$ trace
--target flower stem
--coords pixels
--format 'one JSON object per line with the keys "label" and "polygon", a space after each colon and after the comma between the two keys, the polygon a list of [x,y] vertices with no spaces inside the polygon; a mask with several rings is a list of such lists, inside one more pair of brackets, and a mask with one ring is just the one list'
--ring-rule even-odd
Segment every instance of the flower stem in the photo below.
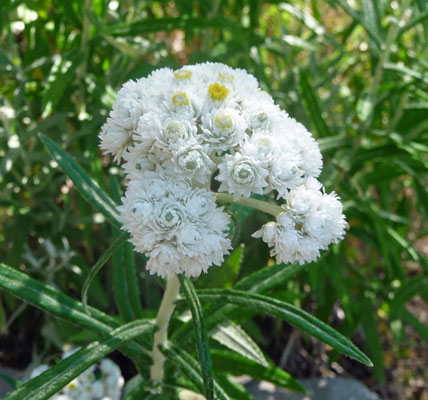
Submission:
{"label": "flower stem", "polygon": [[177,276],[173,275],[172,277],[168,278],[165,292],[157,315],[156,322],[158,329],[154,336],[154,340],[152,354],[152,358],[153,364],[151,368],[151,379],[153,383],[159,383],[163,381],[164,367],[164,363],[165,357],[158,347],[161,346],[165,346],[167,339],[167,331],[169,322],[175,307],[175,301],[179,292],[180,284]]}
{"label": "flower stem", "polygon": [[233,203],[253,208],[269,214],[274,216],[276,216],[285,211],[280,206],[260,200],[250,198],[240,197],[236,201],[232,195],[224,193],[218,193],[214,192],[213,194],[215,195],[217,200],[222,202]]}

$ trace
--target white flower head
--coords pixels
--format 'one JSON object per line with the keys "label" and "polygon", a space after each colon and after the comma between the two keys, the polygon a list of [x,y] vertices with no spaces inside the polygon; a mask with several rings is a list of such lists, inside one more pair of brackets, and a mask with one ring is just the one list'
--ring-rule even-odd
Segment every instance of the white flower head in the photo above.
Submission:
{"label": "white flower head", "polygon": [[123,155],[124,162],[123,167],[128,179],[140,179],[143,175],[145,171],[154,171],[156,166],[156,160],[151,153],[146,143],[136,143],[132,146],[128,147],[126,152]]}
{"label": "white flower head", "polygon": [[106,123],[102,126],[100,134],[100,146],[103,151],[107,154],[113,154],[115,162],[120,162],[123,154],[128,147],[132,146],[133,142],[132,135],[133,137],[134,130],[125,128],[117,124],[115,120],[108,118]]}
{"label": "white flower head", "polygon": [[183,225],[187,222],[187,215],[185,207],[181,203],[176,201],[172,199],[164,199],[156,204],[154,210],[154,215],[153,220],[154,228],[160,232],[168,232],[166,233],[176,232]]}
{"label": "white flower head", "polygon": [[184,66],[175,71],[165,68],[154,71],[147,77],[125,83],[121,89],[100,134],[100,147],[118,163],[124,160],[123,166],[126,176],[126,192],[118,209],[123,229],[130,233],[130,240],[136,250],[148,256],[147,268],[149,272],[163,276],[181,273],[196,277],[213,265],[220,265],[231,248],[230,235],[231,219],[222,207],[218,207],[210,186],[217,186],[213,178],[221,183],[217,191],[229,193],[235,202],[241,197],[272,194],[278,200],[282,199],[282,210],[274,221],[266,224],[253,236],[260,237],[272,248],[271,253],[280,262],[303,262],[317,260],[320,251],[343,237],[346,223],[342,213],[342,205],[334,193],[327,195],[317,180],[322,168],[322,157],[318,145],[304,126],[293,119],[275,103],[271,96],[260,88],[256,79],[244,70],[231,68],[219,62]]}
{"label": "white flower head", "polygon": [[210,193],[205,190],[201,189],[198,189],[191,191],[186,200],[186,207],[188,214],[189,218],[196,221],[209,219],[215,210],[216,208],[215,197]]}
{"label": "white flower head", "polygon": [[214,150],[222,152],[236,146],[244,137],[246,127],[245,122],[240,113],[236,110],[232,108],[218,108],[220,109],[215,109],[205,116],[202,116],[202,133],[201,137],[203,142],[208,144],[211,150]]}
{"label": "white flower head", "polygon": [[[227,229],[231,218],[224,212],[222,208],[216,207],[215,197],[205,189],[199,188],[193,189],[187,179],[178,179],[174,182],[170,177],[158,172],[150,172],[146,179],[133,181],[129,185],[125,196],[122,200],[123,204],[118,208],[121,214],[120,219],[124,229],[131,233],[131,240],[137,251],[145,253],[150,257],[147,266],[149,272],[164,276],[181,273],[191,276],[197,276],[214,264],[218,265],[230,249],[229,233]],[[156,185],[149,184],[151,175]],[[152,196],[155,191],[163,196]]]}
{"label": "white flower head", "polygon": [[286,263],[295,262],[303,263],[315,261],[320,255],[320,250],[325,250],[332,243],[337,243],[345,234],[346,221],[342,211],[342,206],[335,193],[327,194],[323,193],[321,185],[313,178],[309,178],[306,183],[291,191],[286,197],[286,202],[283,206],[285,211],[278,215],[275,222],[270,222],[266,224],[258,231],[253,234],[254,237],[260,237],[272,248],[271,255],[276,257],[278,263],[282,262]]}
{"label": "white flower head", "polygon": [[233,154],[235,155],[226,155],[223,162],[219,166],[220,174],[215,178],[221,182],[219,190],[222,191],[227,191],[232,194],[233,194],[235,199],[239,198],[241,196],[249,197],[251,193],[263,194],[263,188],[267,186],[266,178],[268,174],[268,172],[258,160],[238,153]]}
{"label": "white flower head", "polygon": [[268,180],[269,180],[269,188],[273,189],[278,191],[278,197],[285,197],[289,190],[294,189],[304,182],[304,171],[300,168],[301,162],[300,156],[292,152],[289,153],[291,154],[278,156],[273,159],[271,169]]}
{"label": "white flower head", "polygon": [[178,151],[173,151],[173,156],[174,170],[176,173],[188,178],[193,179],[202,184],[207,182],[215,165],[206,152],[206,148],[195,141],[182,141]]}

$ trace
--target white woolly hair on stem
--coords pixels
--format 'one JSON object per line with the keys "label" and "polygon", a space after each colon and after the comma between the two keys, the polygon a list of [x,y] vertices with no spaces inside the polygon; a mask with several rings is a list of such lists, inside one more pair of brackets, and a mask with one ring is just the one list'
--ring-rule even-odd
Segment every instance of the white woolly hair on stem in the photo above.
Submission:
{"label": "white woolly hair on stem", "polygon": [[153,383],[159,383],[163,381],[164,367],[164,363],[165,357],[159,349],[159,346],[165,346],[167,339],[167,331],[170,319],[175,308],[175,301],[178,295],[180,287],[180,283],[176,274],[167,279],[167,283],[163,298],[157,315],[156,322],[158,329],[154,335],[154,340],[152,354],[151,379]]}

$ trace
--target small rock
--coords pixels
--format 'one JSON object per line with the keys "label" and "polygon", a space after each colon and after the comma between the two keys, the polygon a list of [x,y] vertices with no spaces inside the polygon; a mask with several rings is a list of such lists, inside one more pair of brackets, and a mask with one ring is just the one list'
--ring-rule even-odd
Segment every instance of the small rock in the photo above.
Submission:
{"label": "small rock", "polygon": [[[14,379],[20,379],[22,376],[22,372],[20,371],[9,368],[1,368],[0,370],[0,374],[1,374]],[[8,393],[12,390],[12,387],[0,377],[0,399],[2,399]]]}
{"label": "small rock", "polygon": [[379,397],[368,389],[364,384],[354,379],[337,377],[338,378],[320,378],[302,379],[298,381],[306,388],[306,394],[302,394],[279,388],[268,382],[263,382],[252,381],[246,385],[248,392],[252,394],[258,400],[379,400]]}

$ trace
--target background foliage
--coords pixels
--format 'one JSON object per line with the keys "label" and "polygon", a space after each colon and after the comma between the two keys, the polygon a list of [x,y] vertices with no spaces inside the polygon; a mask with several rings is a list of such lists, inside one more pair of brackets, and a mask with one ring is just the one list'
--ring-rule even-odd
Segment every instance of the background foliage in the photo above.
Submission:
{"label": "background foliage", "polygon": [[[118,234],[105,221],[105,216],[87,203],[47,152],[36,134],[43,133],[61,145],[116,202],[124,189],[120,173],[99,153],[97,135],[114,99],[114,93],[126,80],[145,76],[155,68],[214,60],[247,69],[288,113],[310,128],[322,147],[325,168],[321,179],[328,191],[335,190],[343,200],[349,226],[347,239],[327,252],[318,263],[306,267],[293,279],[269,292],[271,296],[305,308],[360,344],[374,361],[374,379],[370,370],[358,370],[333,352],[327,353],[336,373],[346,372],[366,378],[379,391],[390,381],[401,360],[417,357],[428,337],[427,312],[428,290],[427,185],[428,157],[428,10],[425,0],[378,1],[370,0],[353,1],[337,0],[280,2],[255,0],[213,1],[74,0],[0,1],[0,260],[78,299],[87,273]],[[2,363],[23,367],[33,358],[34,363],[59,349],[64,342],[84,343],[92,334],[38,312],[3,291],[0,295],[0,317],[3,347],[17,346],[13,354],[2,355]],[[196,283],[197,288],[230,288],[237,279],[271,263],[266,245],[249,237],[267,218],[246,208],[232,209],[241,229],[235,233],[236,250],[222,268],[214,268]],[[248,313],[240,326],[251,333],[276,363],[287,363],[286,342],[316,354],[318,374],[327,363],[326,348],[300,336],[282,323]],[[93,280],[88,301],[111,315],[126,309],[117,302],[119,267],[124,259],[133,262],[131,249],[125,246],[113,258],[113,268],[104,268]],[[135,257],[143,310],[136,305],[126,321],[137,315],[154,315],[162,292],[160,282],[145,273],[143,257]],[[402,380],[428,380],[426,372],[414,363]],[[313,365],[301,374],[314,373],[314,359],[308,361]]]}

